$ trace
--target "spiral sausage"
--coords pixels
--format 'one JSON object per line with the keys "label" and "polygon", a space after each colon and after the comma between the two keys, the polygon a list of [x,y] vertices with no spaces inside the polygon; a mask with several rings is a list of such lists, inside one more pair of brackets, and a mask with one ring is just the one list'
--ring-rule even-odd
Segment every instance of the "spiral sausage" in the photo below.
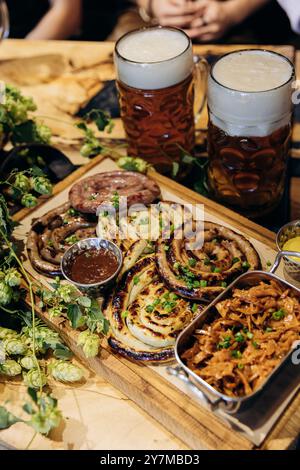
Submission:
{"label": "spiral sausage", "polygon": [[160,195],[160,190],[155,181],[144,175],[138,173],[126,171],[116,171],[114,172],[105,172],[94,175],[84,179],[75,184],[71,189],[69,193],[69,199],[72,206],[79,211],[85,213],[96,213],[99,206],[104,202],[111,202],[112,197],[116,192],[120,196],[126,196],[128,206],[139,203],[147,205],[158,199]]}
{"label": "spiral sausage", "polygon": [[[169,289],[186,298],[205,301],[210,301],[223,291],[229,283],[245,271],[259,269],[261,265],[259,256],[252,244],[243,236],[226,227],[210,222],[204,222],[204,246],[191,251],[189,243],[194,241],[183,238],[178,240],[173,234],[171,240],[161,240],[157,243],[156,260],[159,273]],[[195,228],[195,222],[192,227]]]}
{"label": "spiral sausage", "polygon": [[96,222],[78,214],[73,215],[69,210],[71,204],[67,203],[49,212],[34,223],[29,233],[27,240],[27,252],[32,266],[39,272],[48,276],[54,276],[61,275],[60,265],[61,259],[64,253],[70,246],[66,241],[67,236],[74,235],[74,240],[79,240],[95,236],[96,228]]}

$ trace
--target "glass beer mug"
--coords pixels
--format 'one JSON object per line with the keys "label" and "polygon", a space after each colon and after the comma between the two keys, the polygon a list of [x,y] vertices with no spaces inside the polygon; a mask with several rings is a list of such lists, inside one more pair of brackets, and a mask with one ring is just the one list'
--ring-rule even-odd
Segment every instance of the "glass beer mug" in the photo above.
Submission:
{"label": "glass beer mug", "polygon": [[[129,145],[128,154],[132,156],[140,156],[149,162],[159,171],[166,174],[170,174],[173,167],[173,162],[180,162],[182,150],[192,153],[195,143],[195,115],[200,113],[205,102],[207,75],[207,62],[201,58],[198,63],[194,63],[191,39],[184,32],[175,28],[151,27],[131,32],[122,37],[116,44],[115,53],[115,60],[121,115]],[[181,164],[179,178],[184,176],[186,170]],[[196,93],[194,93],[194,76],[197,82]]]}
{"label": "glass beer mug", "polygon": [[208,136],[209,168],[208,172],[210,189],[218,200],[238,209],[246,215],[253,217],[257,217],[272,211],[280,201],[284,190],[291,131],[292,99],[292,84],[295,74],[293,64],[284,56],[269,51],[252,49],[230,53],[220,58],[212,67],[208,82],[209,127]]}

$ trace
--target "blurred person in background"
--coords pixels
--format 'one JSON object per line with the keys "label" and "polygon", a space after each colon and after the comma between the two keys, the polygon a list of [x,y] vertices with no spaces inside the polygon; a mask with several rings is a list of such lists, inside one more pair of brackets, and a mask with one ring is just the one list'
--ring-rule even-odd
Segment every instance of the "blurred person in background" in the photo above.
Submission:
{"label": "blurred person in background", "polygon": [[[81,37],[83,40],[100,41],[105,39],[114,40],[130,30],[134,29],[141,26],[141,20],[139,17],[139,22],[129,23],[128,25],[125,18],[125,28],[121,25],[123,24],[122,19],[118,26],[117,23],[119,18],[133,6],[133,2],[130,0],[83,0],[82,27]],[[117,31],[114,30],[117,24]],[[134,6],[136,10],[135,1]],[[137,16],[136,11],[135,14]]]}
{"label": "blurred person in background", "polygon": [[274,44],[293,43],[296,38],[291,30],[289,20],[286,14],[275,0],[158,0],[136,0],[142,18],[148,22],[155,22],[164,26],[174,26],[185,30],[194,41],[199,42],[254,43]]}
{"label": "blurred person in background", "polygon": [[278,2],[281,6],[286,12],[289,18],[293,31],[297,33],[298,34],[300,34],[300,1],[298,0],[278,0]]}
{"label": "blurred person in background", "polygon": [[9,12],[10,20],[10,37],[16,38],[41,39],[65,39],[78,33],[81,25],[81,16],[82,0],[6,0]]}
{"label": "blurred person in background", "polygon": [[125,0],[14,0],[6,0],[10,18],[10,37],[15,38],[42,39],[62,39],[101,40],[105,40],[112,31],[117,22],[119,15],[129,7],[130,3]]}

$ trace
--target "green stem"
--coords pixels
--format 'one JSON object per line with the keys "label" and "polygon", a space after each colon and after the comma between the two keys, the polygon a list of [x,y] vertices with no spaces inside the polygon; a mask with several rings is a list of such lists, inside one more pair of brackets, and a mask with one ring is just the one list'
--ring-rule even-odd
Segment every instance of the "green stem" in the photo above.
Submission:
{"label": "green stem", "polygon": [[29,448],[33,442],[37,434],[37,432],[34,432],[33,436],[32,437],[26,447],[25,450],[29,450]]}
{"label": "green stem", "polygon": [[6,312],[6,313],[13,314],[18,312],[18,310],[12,310],[5,307],[1,305],[0,308],[2,310]]}
{"label": "green stem", "polygon": [[[43,119],[48,119],[65,124],[66,125],[72,126],[74,129],[74,123],[69,122],[62,119],[56,118],[52,116],[40,115],[35,115],[36,118]],[[116,160],[124,155],[118,153],[114,148],[107,147],[100,144],[102,149],[101,152],[106,152],[110,153],[110,157],[114,159],[114,157],[115,156],[111,155],[111,151],[115,152],[116,156],[115,157]],[[85,140],[86,136],[84,134],[81,139],[84,140]]]}
{"label": "green stem", "polygon": [[70,126],[74,127],[74,124],[70,122],[66,121],[65,120],[56,118],[52,116],[40,115],[35,115],[36,118],[41,119],[47,119],[62,123]]}

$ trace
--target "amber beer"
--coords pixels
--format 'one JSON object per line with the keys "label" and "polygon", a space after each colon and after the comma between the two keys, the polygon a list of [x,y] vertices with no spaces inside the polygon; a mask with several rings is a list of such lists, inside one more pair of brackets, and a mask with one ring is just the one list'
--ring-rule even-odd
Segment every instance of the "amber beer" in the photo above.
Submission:
{"label": "amber beer", "polygon": [[247,50],[230,53],[219,59],[211,69],[208,86],[209,125],[208,136],[209,164],[209,185],[217,199],[239,209],[247,215],[257,217],[272,211],[281,200],[285,184],[288,154],[290,141],[292,104],[291,95],[294,76],[294,68],[291,62],[285,57],[273,52],[260,50]]}
{"label": "amber beer", "polygon": [[[143,29],[129,33],[117,42],[115,52],[115,60],[121,115],[129,145],[128,154],[143,157],[156,167],[159,172],[170,173],[173,167],[173,161],[179,162],[183,150],[192,153],[195,142],[194,113],[194,65],[191,41],[185,33],[177,29],[156,27]],[[201,102],[204,97],[202,92]]]}

